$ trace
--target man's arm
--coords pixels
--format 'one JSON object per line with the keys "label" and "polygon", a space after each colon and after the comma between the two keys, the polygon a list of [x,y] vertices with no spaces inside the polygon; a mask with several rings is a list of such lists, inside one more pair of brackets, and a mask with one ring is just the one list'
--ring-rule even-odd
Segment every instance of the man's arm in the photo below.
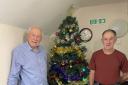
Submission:
{"label": "man's arm", "polygon": [[16,52],[13,52],[12,61],[10,73],[8,78],[8,82],[7,85],[17,85],[18,84],[20,69],[21,71],[21,66],[19,62],[20,59],[19,59],[16,57],[20,55],[20,54]]}
{"label": "man's arm", "polygon": [[122,73],[121,76],[121,82],[123,82],[127,80],[128,80],[128,73]]}
{"label": "man's arm", "polygon": [[94,80],[95,74],[95,70],[90,70],[89,79],[89,85],[94,85]]}

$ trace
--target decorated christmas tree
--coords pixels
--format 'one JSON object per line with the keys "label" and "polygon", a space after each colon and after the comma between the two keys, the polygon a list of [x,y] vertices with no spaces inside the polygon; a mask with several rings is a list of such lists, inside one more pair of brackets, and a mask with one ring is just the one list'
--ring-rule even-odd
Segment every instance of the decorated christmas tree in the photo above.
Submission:
{"label": "decorated christmas tree", "polygon": [[87,50],[85,46],[81,46],[81,42],[83,42],[80,36],[79,26],[78,25],[78,20],[77,22],[76,17],[68,16],[64,19],[62,23],[59,27],[59,31],[57,32],[56,33],[55,44],[53,48],[51,49],[50,56],[50,66],[48,74],[49,85],[84,85],[88,84],[88,77],[89,73],[88,64],[85,58],[86,56],[85,54]]}

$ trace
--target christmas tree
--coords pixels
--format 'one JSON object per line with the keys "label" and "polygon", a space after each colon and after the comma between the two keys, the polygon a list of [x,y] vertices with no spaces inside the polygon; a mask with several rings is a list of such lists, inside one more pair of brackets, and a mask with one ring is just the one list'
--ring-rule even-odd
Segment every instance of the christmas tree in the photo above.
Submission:
{"label": "christmas tree", "polygon": [[50,56],[50,66],[48,74],[49,84],[50,85],[87,85],[88,83],[88,77],[89,73],[88,64],[86,60],[85,59],[86,56],[85,53],[87,50],[85,46],[80,46],[81,42],[83,42],[80,37],[80,33],[79,29],[78,22],[76,19],[76,17],[68,16],[64,19],[62,23],[59,27],[59,31],[57,32],[56,33],[55,46],[51,49]]}

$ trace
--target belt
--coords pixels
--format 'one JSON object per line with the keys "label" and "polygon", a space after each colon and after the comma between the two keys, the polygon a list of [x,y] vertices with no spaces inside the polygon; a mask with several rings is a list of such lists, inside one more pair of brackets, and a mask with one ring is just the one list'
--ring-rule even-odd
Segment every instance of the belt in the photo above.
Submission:
{"label": "belt", "polygon": [[124,81],[126,82],[121,83],[121,85],[128,85],[128,81]]}
{"label": "belt", "polygon": [[[95,81],[94,80],[94,85],[105,85],[105,84]],[[112,85],[120,85],[120,83],[118,82],[114,84],[109,84]]]}

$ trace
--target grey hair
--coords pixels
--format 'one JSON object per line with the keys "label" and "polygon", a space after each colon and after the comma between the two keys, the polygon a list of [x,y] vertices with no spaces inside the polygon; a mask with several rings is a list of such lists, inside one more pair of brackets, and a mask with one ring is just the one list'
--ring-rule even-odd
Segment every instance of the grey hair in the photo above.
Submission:
{"label": "grey hair", "polygon": [[31,28],[30,26],[24,34],[23,37],[23,42],[26,42],[27,41],[27,37],[30,31],[34,28],[36,28],[40,30],[40,31],[42,35],[42,29],[37,26],[31,26]]}
{"label": "grey hair", "polygon": [[116,38],[117,36],[117,35],[116,31],[111,29],[109,29],[105,30],[102,34],[102,37],[106,32],[110,32],[113,33]]}
{"label": "grey hair", "polygon": [[42,35],[42,29],[40,27],[36,26],[32,26],[27,29],[27,34],[34,28],[39,29]]}

